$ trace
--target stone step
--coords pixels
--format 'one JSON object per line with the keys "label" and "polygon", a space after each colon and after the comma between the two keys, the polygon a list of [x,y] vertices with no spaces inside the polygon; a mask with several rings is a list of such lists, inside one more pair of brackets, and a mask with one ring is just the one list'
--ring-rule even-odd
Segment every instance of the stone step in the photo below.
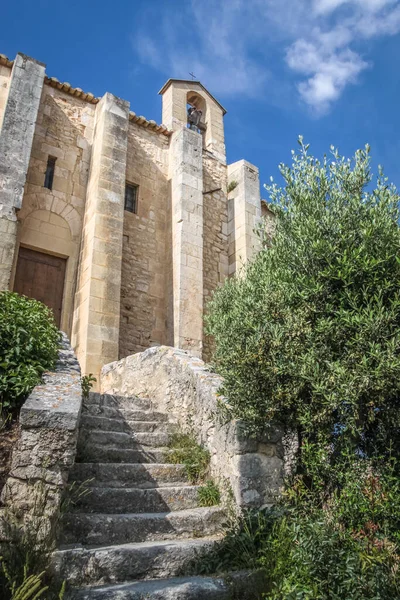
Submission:
{"label": "stone step", "polygon": [[147,447],[130,449],[117,447],[114,445],[110,445],[87,443],[81,443],[78,448],[77,462],[82,463],[88,462],[111,463],[168,463],[168,455],[171,451],[167,448],[155,448]]}
{"label": "stone step", "polygon": [[74,512],[97,512],[117,514],[124,513],[166,512],[194,508],[198,507],[198,491],[201,486],[191,486],[190,485],[175,487],[162,487],[146,489],[134,488],[90,487],[89,493],[81,496],[75,507]]}
{"label": "stone step", "polygon": [[63,535],[62,539],[64,544],[72,544],[77,543],[90,546],[114,544],[123,544],[131,542],[137,542],[179,539],[210,536],[221,533],[224,513],[221,507],[213,507],[209,508],[193,508],[189,510],[185,510],[163,513],[122,514],[114,515],[107,514],[67,513],[64,518]]}
{"label": "stone step", "polygon": [[161,432],[149,433],[145,432],[133,433],[126,433],[110,431],[94,430],[88,430],[81,427],[78,443],[78,450],[90,444],[107,445],[113,445],[122,449],[125,448],[139,449],[143,446],[149,446],[154,448],[167,446],[171,438],[168,433]]}
{"label": "stone step", "polygon": [[103,406],[96,404],[87,404],[83,410],[83,415],[101,416],[102,417],[119,419],[120,418],[131,421],[153,421],[164,422],[169,421],[170,417],[168,414],[150,410],[134,410],[112,407]]}
{"label": "stone step", "polygon": [[192,562],[199,554],[209,550],[218,538],[206,538],[175,541],[149,542],[108,546],[93,549],[83,548],[77,548],[58,550],[52,554],[52,569],[59,574],[61,580],[66,580],[70,586],[99,585],[111,583],[120,583],[137,579],[164,578],[174,577],[180,574],[187,563]]}
{"label": "stone step", "polygon": [[91,392],[88,399],[84,400],[84,406],[95,405],[103,407],[132,410],[151,410],[152,406],[152,400],[145,398],[141,398],[133,396],[131,397],[122,396],[106,394],[100,394],[96,392]]}
{"label": "stone step", "polygon": [[75,592],[72,600],[201,600],[231,600],[235,597],[239,600],[259,600],[267,590],[264,572],[255,572],[241,571],[243,572],[231,573],[226,577],[203,577],[199,576],[189,577],[177,577],[169,579],[157,579],[96,587],[83,589]]}
{"label": "stone step", "polygon": [[117,487],[121,488],[128,487],[142,487],[149,488],[176,484],[185,485],[188,483],[186,479],[186,473],[184,465],[151,463],[149,464],[99,463],[75,463],[71,471],[69,480],[81,483],[87,482],[88,486],[94,485],[100,487],[104,485],[108,487]]}
{"label": "stone step", "polygon": [[135,432],[148,432],[146,433],[159,432],[172,433],[176,432],[178,428],[177,424],[170,423],[163,421],[158,421],[152,420],[148,421],[130,420],[125,420],[122,416],[118,418],[111,418],[100,416],[96,416],[83,414],[81,418],[80,427],[86,429],[128,433]]}

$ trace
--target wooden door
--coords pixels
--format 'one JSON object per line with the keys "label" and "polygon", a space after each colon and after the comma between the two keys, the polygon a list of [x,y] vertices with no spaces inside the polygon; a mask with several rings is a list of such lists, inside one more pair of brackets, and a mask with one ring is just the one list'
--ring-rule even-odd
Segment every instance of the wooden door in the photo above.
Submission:
{"label": "wooden door", "polygon": [[19,252],[14,287],[14,291],[42,302],[50,308],[53,312],[57,326],[60,327],[63,294],[66,263],[66,259],[50,255],[22,247],[20,247]]}

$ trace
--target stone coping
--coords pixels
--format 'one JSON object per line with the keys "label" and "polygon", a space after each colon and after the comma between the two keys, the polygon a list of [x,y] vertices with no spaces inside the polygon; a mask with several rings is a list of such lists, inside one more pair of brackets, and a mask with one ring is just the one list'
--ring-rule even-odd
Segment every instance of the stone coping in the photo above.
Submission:
{"label": "stone coping", "polygon": [[21,408],[20,417],[21,428],[35,428],[39,427],[67,429],[72,431],[77,428],[80,416],[82,400],[80,367],[66,335],[62,333],[61,345],[59,356],[54,372],[46,372],[43,376],[43,382],[35,387]]}

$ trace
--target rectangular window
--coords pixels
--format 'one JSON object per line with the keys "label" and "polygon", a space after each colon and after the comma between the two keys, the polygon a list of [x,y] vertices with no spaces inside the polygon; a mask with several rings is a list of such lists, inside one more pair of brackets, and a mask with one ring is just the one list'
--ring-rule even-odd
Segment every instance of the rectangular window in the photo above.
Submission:
{"label": "rectangular window", "polygon": [[126,183],[125,190],[125,204],[124,208],[128,211],[137,214],[137,206],[138,190],[138,186],[130,183]]}
{"label": "rectangular window", "polygon": [[49,156],[48,158],[46,171],[45,176],[44,187],[48,188],[50,190],[52,189],[54,174],[55,168],[56,158]]}

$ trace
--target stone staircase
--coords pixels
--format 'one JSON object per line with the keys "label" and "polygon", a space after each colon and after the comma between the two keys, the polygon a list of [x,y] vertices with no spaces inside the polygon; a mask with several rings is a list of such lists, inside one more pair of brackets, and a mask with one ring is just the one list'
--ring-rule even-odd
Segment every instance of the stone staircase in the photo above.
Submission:
{"label": "stone staircase", "polygon": [[70,589],[68,597],[81,600],[132,600],[153,599],[198,600],[202,599],[225,600],[231,597],[231,588],[222,578],[198,577],[182,577],[181,573],[188,562],[194,560],[199,553],[212,546],[221,534],[222,507],[203,508],[198,505],[198,486],[188,483],[183,465],[168,464],[168,439],[177,427],[166,414],[155,411],[150,400],[133,397],[129,398],[91,393],[84,407],[81,421],[77,460],[70,475],[76,490],[83,483],[89,492],[82,495],[65,516],[61,545],[54,555],[54,565],[61,578],[67,580]]}

